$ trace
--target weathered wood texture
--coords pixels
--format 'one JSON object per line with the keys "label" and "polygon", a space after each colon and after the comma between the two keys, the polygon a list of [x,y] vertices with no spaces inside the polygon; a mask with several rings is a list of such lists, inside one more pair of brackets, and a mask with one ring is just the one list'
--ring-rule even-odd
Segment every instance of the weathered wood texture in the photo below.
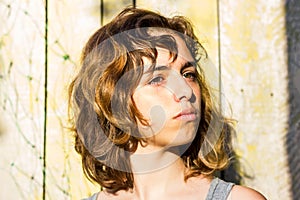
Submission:
{"label": "weathered wood texture", "polygon": [[93,190],[99,189],[84,178],[80,163],[80,157],[74,152],[74,140],[68,128],[67,114],[68,90],[68,85],[75,74],[79,69],[79,65],[81,49],[88,39],[91,33],[100,27],[100,6],[99,1],[88,0],[86,1],[77,0],[71,1],[52,1],[50,0],[48,4],[49,20],[48,30],[49,30],[48,47],[48,92],[47,139],[46,158],[47,164],[46,190],[47,194],[46,199],[78,199],[87,195],[91,195]]}
{"label": "weathered wood texture", "polygon": [[289,115],[289,106],[288,102],[289,92],[287,86],[288,81],[285,22],[285,15],[284,2],[280,0],[274,1],[224,1],[220,0],[221,38],[221,50],[222,72],[224,92],[232,107],[234,118],[238,120],[237,132],[238,142],[238,153],[242,158],[241,162],[246,172],[252,178],[244,178],[245,184],[254,188],[266,195],[270,199],[291,199],[290,184],[290,180],[285,143],[285,138],[287,135]]}

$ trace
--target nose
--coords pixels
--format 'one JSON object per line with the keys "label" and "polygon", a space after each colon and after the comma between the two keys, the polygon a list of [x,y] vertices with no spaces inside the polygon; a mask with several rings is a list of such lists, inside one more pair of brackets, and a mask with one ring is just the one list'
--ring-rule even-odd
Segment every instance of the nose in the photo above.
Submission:
{"label": "nose", "polygon": [[174,100],[178,102],[184,99],[190,100],[193,96],[193,91],[191,87],[187,82],[182,75],[174,71],[172,71],[171,76],[170,74],[169,79],[167,85],[168,88],[173,95],[174,96]]}

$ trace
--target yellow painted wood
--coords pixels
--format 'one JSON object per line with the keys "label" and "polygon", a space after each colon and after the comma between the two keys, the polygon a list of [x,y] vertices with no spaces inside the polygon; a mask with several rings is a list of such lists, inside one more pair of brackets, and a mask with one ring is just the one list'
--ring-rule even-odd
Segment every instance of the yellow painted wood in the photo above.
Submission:
{"label": "yellow painted wood", "polygon": [[237,132],[238,144],[237,142],[238,153],[242,158],[242,164],[245,170],[252,178],[248,180],[246,177],[244,184],[254,188],[266,195],[270,199],[291,199],[290,186],[290,180],[284,139],[287,133],[288,125],[288,113],[287,68],[284,0],[270,1],[272,0],[264,1],[257,0],[251,1],[229,1],[221,0],[220,6],[221,32],[221,49],[222,71],[224,94],[232,107],[234,118],[238,120]]}
{"label": "yellow painted wood", "polygon": [[79,64],[80,54],[83,47],[92,33],[100,27],[100,9],[99,2],[90,0],[84,2],[79,0],[71,1],[64,0],[62,1],[49,1],[49,53],[48,88],[47,147],[47,199],[80,199],[91,194],[99,189],[85,178],[81,166],[81,160],[74,149],[74,140],[71,133],[68,129],[67,113],[68,85],[79,69]]}
{"label": "yellow painted wood", "polygon": [[131,0],[120,0],[122,1],[114,0],[103,0],[103,20],[103,25],[104,25],[109,22],[122,10],[127,7],[132,6],[133,6],[133,1]]}

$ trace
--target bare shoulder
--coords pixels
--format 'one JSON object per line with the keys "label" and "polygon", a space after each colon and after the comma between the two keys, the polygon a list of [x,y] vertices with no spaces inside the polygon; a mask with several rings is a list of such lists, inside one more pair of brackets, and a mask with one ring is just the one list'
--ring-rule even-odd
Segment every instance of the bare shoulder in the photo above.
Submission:
{"label": "bare shoulder", "polygon": [[241,200],[239,199],[248,200],[267,200],[262,194],[255,190],[244,186],[236,185],[232,188],[232,190],[228,198],[228,200]]}

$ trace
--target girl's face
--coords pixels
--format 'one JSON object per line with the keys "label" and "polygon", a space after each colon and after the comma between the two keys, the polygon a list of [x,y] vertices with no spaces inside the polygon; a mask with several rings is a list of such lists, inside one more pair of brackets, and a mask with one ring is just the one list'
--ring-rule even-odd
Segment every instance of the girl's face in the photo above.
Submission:
{"label": "girl's face", "polygon": [[184,41],[180,38],[175,36],[178,48],[178,55],[176,60],[174,62],[170,55],[169,50],[158,48],[158,54],[154,71],[149,69],[150,61],[144,58],[144,72],[140,82],[133,94],[133,99],[139,111],[149,123],[149,126],[145,126],[138,122],[138,127],[141,134],[146,140],[148,144],[156,148],[177,146],[190,143],[194,139],[200,119],[200,87],[196,77],[196,65],[194,64],[194,60]]}

